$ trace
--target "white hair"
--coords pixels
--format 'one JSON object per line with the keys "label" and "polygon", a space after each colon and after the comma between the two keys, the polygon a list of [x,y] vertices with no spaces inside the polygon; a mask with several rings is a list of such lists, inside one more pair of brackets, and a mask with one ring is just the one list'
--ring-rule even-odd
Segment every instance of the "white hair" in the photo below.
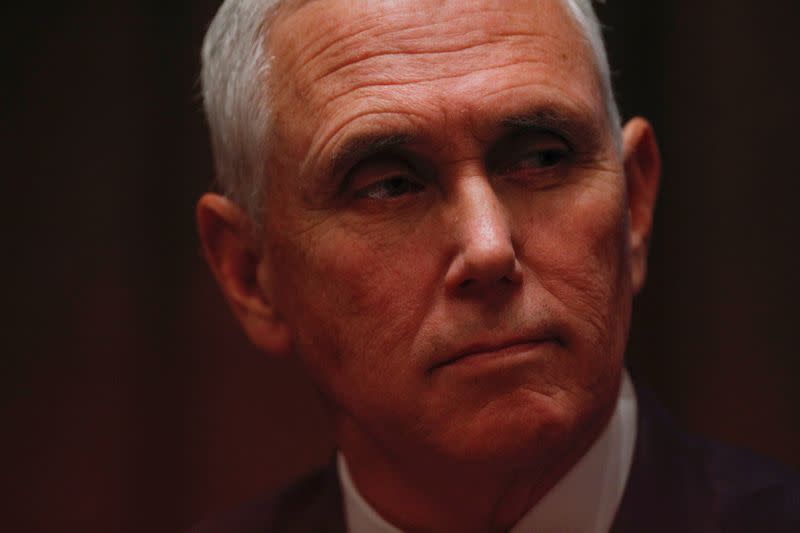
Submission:
{"label": "white hair", "polygon": [[[217,182],[226,196],[239,205],[251,216],[255,225],[260,226],[265,200],[263,193],[267,173],[266,164],[272,113],[268,82],[273,57],[266,48],[269,30],[277,10],[287,0],[225,0],[213,20],[205,37],[202,52],[202,72],[201,77],[203,102],[210,130]],[[621,147],[621,124],[619,111],[613,94],[609,64],[602,36],[601,27],[590,0],[563,0],[580,27],[593,52],[600,79],[608,117],[617,148]]]}

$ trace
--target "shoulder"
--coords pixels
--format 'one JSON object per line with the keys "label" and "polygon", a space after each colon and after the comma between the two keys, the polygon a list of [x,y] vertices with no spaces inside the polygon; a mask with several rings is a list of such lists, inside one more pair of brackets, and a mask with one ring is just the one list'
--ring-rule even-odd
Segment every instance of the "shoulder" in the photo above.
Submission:
{"label": "shoulder", "polygon": [[229,512],[208,519],[195,526],[189,533],[213,533],[300,532],[317,531],[323,533],[344,532],[344,522],[339,484],[334,463],[323,469],[315,471],[280,491],[265,494]]}
{"label": "shoulder", "polygon": [[706,443],[706,451],[708,470],[719,505],[720,521],[723,531],[737,532],[766,530],[777,532],[800,532],[800,473],[774,461],[745,450],[738,449],[718,443]]}
{"label": "shoulder", "polygon": [[628,483],[617,518],[615,531],[633,531],[644,523],[650,524],[650,531],[713,531],[734,532],[757,531],[800,531],[800,473],[757,454],[686,433],[680,429],[660,406],[650,391],[637,380],[636,389],[639,408],[636,448]]}

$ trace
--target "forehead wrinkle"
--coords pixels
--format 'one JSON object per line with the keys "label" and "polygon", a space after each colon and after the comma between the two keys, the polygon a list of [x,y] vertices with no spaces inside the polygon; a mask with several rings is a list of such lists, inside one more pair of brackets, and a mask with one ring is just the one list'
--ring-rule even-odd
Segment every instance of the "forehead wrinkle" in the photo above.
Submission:
{"label": "forehead wrinkle", "polygon": [[[319,61],[320,57],[324,54],[335,54],[340,53],[338,49],[347,50],[349,45],[342,43],[358,37],[375,29],[372,27],[368,27],[364,28],[354,27],[351,32],[336,36],[333,32],[320,32],[316,38],[304,39],[300,42],[304,44],[293,54],[287,54],[287,50],[283,50],[279,57],[284,60],[289,56],[294,56],[286,65],[284,71],[289,72],[295,70],[299,71],[312,68],[315,63]],[[365,20],[358,20],[359,23],[364,24],[373,20],[368,18]],[[374,20],[382,17],[373,17]]]}
{"label": "forehead wrinkle", "polygon": [[[305,40],[318,44],[308,57],[303,51],[314,46],[310,43],[298,52],[291,63],[284,64],[286,77],[285,91],[292,85],[296,94],[309,103],[315,100],[315,86],[336,74],[340,78],[316,98],[323,106],[353,90],[358,90],[368,85],[387,86],[455,78],[468,74],[511,65],[527,56],[543,56],[555,58],[566,63],[567,70],[576,68],[576,60],[586,60],[584,46],[578,46],[579,54],[564,53],[565,41],[563,34],[538,33],[532,30],[532,15],[518,13],[512,10],[512,16],[506,16],[498,27],[505,30],[499,33],[483,20],[476,26],[470,14],[475,12],[508,14],[503,10],[494,10],[483,8],[460,13],[453,19],[420,26],[417,15],[380,12],[371,16],[346,18],[347,24],[334,24],[336,17],[322,18],[323,27],[315,26],[314,31],[319,37]],[[494,43],[502,46],[495,66],[476,69],[471,65],[486,62]],[[454,27],[453,38],[441,44],[441,32],[435,31],[441,27]],[[467,18],[477,36],[463,33],[459,20]],[[440,54],[464,54],[459,61],[449,61]],[[393,19],[392,31],[384,32],[385,25],[380,22],[387,18]],[[436,47],[427,46],[431,36],[436,34]],[[346,85],[359,77],[366,79],[354,85]],[[392,61],[402,55],[407,55],[408,61]],[[513,58],[505,63],[499,63],[500,56],[508,59],[509,55]],[[337,31],[323,31],[334,25]],[[341,28],[349,30],[342,36]]]}
{"label": "forehead wrinkle", "polygon": [[[526,110],[522,115],[528,115],[530,111],[536,108],[540,108],[544,110],[561,109],[569,111],[569,116],[594,116],[596,111],[602,112],[603,108],[599,102],[596,106],[571,93],[568,98],[561,96],[561,90],[557,87],[552,87],[552,92],[545,94],[540,93],[535,97],[528,98],[529,103],[525,106]],[[512,92],[527,88],[530,84],[526,82],[521,83],[500,88],[485,94],[484,98],[496,97],[506,92]],[[538,88],[546,87],[549,85],[543,82]]]}
{"label": "forehead wrinkle", "polygon": [[[530,27],[537,12],[552,10],[554,6],[544,2],[539,8],[523,15],[516,10],[496,9],[479,5],[473,10],[470,5],[463,6],[457,16],[420,26],[417,14],[390,12],[391,7],[375,12],[375,4],[369,4],[373,9],[366,13],[359,12],[357,17],[350,13],[344,17],[346,23],[336,23],[343,17],[331,16],[320,16],[332,11],[323,7],[309,16],[316,15],[314,32],[289,31],[285,24],[275,25],[284,27],[291,36],[300,35],[305,37],[291,39],[292,43],[300,46],[295,54],[280,53],[283,58],[294,55],[294,61],[290,61],[286,66],[285,72],[295,71],[295,83],[300,82],[300,74],[303,70],[313,72],[315,65],[323,54],[330,56],[342,55],[340,49],[345,51],[344,60],[326,68],[323,72],[306,77],[309,85],[325,78],[330,74],[340,70],[349,64],[353,66],[368,59],[399,53],[416,54],[420,55],[462,51],[472,46],[464,43],[465,36],[475,33],[484,41],[473,46],[485,46],[509,37],[548,38],[560,42],[564,40],[562,35],[549,35],[531,31]],[[440,27],[454,27],[452,35],[457,41],[457,45],[431,51],[401,50],[419,42],[418,36],[427,41],[432,34],[442,37],[442,33],[436,30]],[[486,15],[503,15],[502,24],[488,24],[484,17],[478,26],[474,25],[470,32],[464,32],[458,22],[465,17],[472,24],[472,16],[477,12]],[[498,32],[492,28],[507,27],[516,21],[521,30]],[[302,7],[324,6],[321,2],[299,0]],[[393,24],[380,24],[385,19],[391,19]],[[412,42],[403,44],[403,34],[411,34],[404,39]],[[353,39],[367,46],[354,46]],[[564,7],[558,2],[556,8],[564,12]],[[388,27],[394,27],[390,32],[382,31]],[[351,55],[354,49],[359,50],[356,56]],[[342,35],[342,28],[350,30]],[[313,48],[308,56],[304,52]],[[294,14],[304,10],[295,9]],[[274,31],[271,37],[280,32]],[[333,4],[325,2],[326,7]],[[315,32],[319,37],[313,38]],[[382,46],[376,50],[375,45]],[[398,24],[403,24],[398,30]]]}
{"label": "forehead wrinkle", "polygon": [[[572,109],[571,115],[579,115],[594,116],[596,111],[602,110],[602,102],[598,101],[593,105],[591,99],[600,98],[599,87],[590,94],[572,94],[566,98],[560,95],[562,88],[556,87],[544,94],[513,96],[510,97],[516,99],[524,98],[525,102],[519,106],[527,111],[535,107],[547,108],[552,107]],[[374,105],[371,90],[383,87],[399,87],[421,83],[434,82],[461,77],[483,71],[501,70],[511,65],[500,65],[492,68],[475,70],[466,74],[458,74],[444,77],[438,76],[430,80],[394,81],[375,83],[364,83],[341,91],[324,104],[323,109],[326,113],[339,108],[338,104],[340,99],[348,97],[360,97],[362,92],[365,105]],[[482,108],[498,95],[507,92],[522,91],[530,86],[531,81],[526,79],[512,85],[500,87],[481,94],[479,99],[471,99],[468,106],[463,102],[457,104],[458,108],[480,117]],[[425,102],[444,109],[448,108],[447,101],[450,94],[437,92],[431,92]],[[383,101],[388,108],[399,98],[401,102],[405,102],[403,93],[393,92]],[[539,64],[535,59],[510,64],[521,66]],[[550,85],[548,79],[537,83],[540,89]],[[416,102],[418,109],[422,109],[423,101]],[[472,130],[477,129],[473,121]],[[385,96],[378,93],[377,98]],[[419,115],[424,120],[425,116]]]}
{"label": "forehead wrinkle", "polygon": [[[379,39],[353,43],[352,39],[360,36],[362,32],[341,38],[338,46],[348,52],[339,63],[334,64],[317,76],[316,80],[323,78],[349,64],[357,64],[373,58],[389,55],[423,56],[458,52],[473,48],[495,44],[511,39],[550,38],[547,34],[526,30],[499,32],[482,27],[473,28],[468,31],[459,29],[448,34],[440,31],[441,27],[449,27],[457,24],[457,21],[434,22],[420,25],[415,20],[409,22],[409,26],[380,32],[366,37],[379,37]],[[437,40],[437,46],[432,47],[430,43],[430,35],[436,35],[438,39],[449,38],[443,44]],[[319,54],[313,59],[318,59],[321,53],[332,51],[330,47]],[[467,18],[466,14],[459,18]]]}
{"label": "forehead wrinkle", "polygon": [[[294,56],[294,60],[287,62],[287,71],[295,70],[299,78],[304,70],[309,84],[317,81],[348,64],[357,64],[370,57],[400,52],[409,53],[424,53],[432,35],[437,37],[437,44],[443,37],[448,41],[438,52],[462,50],[472,45],[483,45],[514,37],[538,38],[547,36],[531,31],[531,17],[512,12],[511,16],[505,11],[484,9],[459,12],[456,16],[430,23],[420,24],[419,16],[412,12],[391,13],[370,11],[367,15],[348,14],[343,23],[335,24],[340,19],[335,12],[326,16],[326,12],[307,14],[318,19],[310,34],[301,30],[305,27],[296,28],[292,34],[304,34],[307,44],[299,43],[295,38],[292,42],[303,46],[285,55]],[[489,24],[485,19],[487,14],[500,13],[504,16],[497,24]],[[480,12],[484,15],[477,26],[474,20],[474,12]],[[494,27],[507,29],[499,34]],[[468,24],[460,23],[464,18]],[[287,25],[285,33],[290,33]],[[321,68],[322,72],[313,73]]]}
{"label": "forehead wrinkle", "polygon": [[[388,37],[403,37],[403,34],[411,34],[412,38],[417,34],[422,38],[429,38],[431,30],[435,30],[438,36],[442,36],[442,32],[438,31],[439,27],[457,26],[461,19],[468,19],[477,12],[488,14],[502,14],[502,22],[507,25],[511,18],[506,10],[496,9],[484,9],[466,10],[462,8],[461,12],[455,17],[444,18],[437,22],[421,25],[414,11],[391,12],[387,9],[376,13],[374,9],[366,14],[362,11],[355,18],[352,12],[348,12],[345,19],[346,24],[337,23],[337,15],[324,12],[318,14],[314,29],[319,35],[319,40],[305,40],[307,44],[298,50],[298,59],[305,63],[312,62],[322,53],[336,48],[351,48],[351,43],[343,43],[359,37],[371,38],[380,37],[382,41]],[[462,38],[469,33],[476,33],[490,37],[505,36],[488,29],[484,20],[484,25],[466,32],[461,28],[455,28],[450,34],[455,37]],[[516,14],[516,18],[520,19],[520,26],[524,28],[530,25],[530,19]],[[315,42],[322,42],[310,55],[306,56],[302,52],[313,47]],[[350,27],[350,31],[341,34],[330,30]],[[391,24],[380,24],[384,19],[391,19]],[[307,38],[308,34],[296,31],[292,34],[301,34]],[[301,9],[294,9],[292,14],[298,13]],[[290,17],[283,16],[283,21]],[[370,5],[375,9],[375,3]]]}
{"label": "forehead wrinkle", "polygon": [[[324,97],[330,100],[338,100],[342,95],[371,86],[394,86],[432,81],[453,79],[523,64],[535,65],[548,62],[543,58],[556,58],[564,63],[564,68],[557,69],[567,74],[581,68],[589,62],[582,51],[578,54],[559,52],[559,47],[563,46],[562,39],[554,36],[530,32],[525,34],[510,34],[506,37],[493,36],[489,42],[460,43],[438,49],[398,51],[394,48],[385,46],[360,52],[357,60],[348,58],[315,75],[309,72],[304,76],[298,76],[295,82],[305,88],[305,94],[309,95],[315,85],[328,81],[330,87]],[[599,84],[592,68],[590,77],[593,84]],[[452,61],[447,55],[453,55]],[[497,46],[497,53],[492,52]]]}
{"label": "forehead wrinkle", "polygon": [[[303,9],[295,9],[275,23],[270,39],[271,49],[280,50],[273,45],[280,37],[289,38],[290,48],[281,50],[276,59],[286,62],[284,70],[288,72],[311,69],[323,54],[336,56],[352,50],[352,40],[362,38],[366,40],[386,37],[386,25],[381,24],[382,20],[396,16],[396,14],[372,10],[366,14],[362,11],[357,18],[348,13],[343,22],[338,17],[329,15],[330,8],[326,12],[324,7],[319,7],[318,12],[306,14],[315,22],[311,31],[303,31],[308,26],[307,22],[299,28],[293,27],[292,17],[300,15]],[[308,4],[318,3],[315,0],[306,0]]]}
{"label": "forehead wrinkle", "polygon": [[[388,61],[395,57],[407,57],[414,60],[416,67],[419,61],[434,61],[442,56],[472,53],[474,57],[491,52],[491,47],[497,45],[505,47],[504,53],[511,51],[518,56],[528,53],[537,53],[548,52],[545,43],[552,42],[558,45],[561,41],[560,37],[527,30],[498,32],[484,27],[479,27],[467,32],[462,31],[454,32],[447,38],[437,29],[446,23],[433,23],[420,26],[418,23],[410,27],[381,34],[379,40],[373,40],[367,43],[348,43],[343,47],[348,53],[342,54],[341,60],[328,65],[310,79],[310,83],[321,81],[335,73],[344,73],[351,70],[359,72],[364,71],[369,72],[370,64],[381,59]],[[431,35],[437,35],[434,43],[429,42]],[[420,34],[409,38],[407,34]]]}
{"label": "forehead wrinkle", "polygon": [[[347,81],[355,75],[364,75],[389,82],[397,79],[405,73],[407,77],[411,70],[420,71],[431,66],[435,68],[430,73],[430,77],[411,78],[411,81],[426,81],[436,78],[452,78],[492,68],[497,68],[511,65],[530,53],[545,53],[548,49],[543,45],[535,45],[529,42],[526,46],[515,49],[513,55],[516,59],[512,58],[509,62],[476,69],[470,59],[475,58],[484,59],[492,54],[492,48],[499,45],[504,47],[510,44],[505,38],[497,38],[489,42],[471,43],[434,50],[418,50],[398,51],[390,48],[365,52],[356,61],[345,60],[317,75],[307,83],[318,83],[337,75]],[[466,55],[462,61],[445,63],[446,69],[461,71],[456,73],[442,71],[442,55],[447,62],[447,56],[458,58]],[[405,58],[409,59],[408,64],[398,64],[389,69],[385,66],[395,58]]]}
{"label": "forehead wrinkle", "polygon": [[[374,89],[384,87],[400,87],[421,84],[433,83],[443,80],[451,80],[461,78],[478,73],[488,73],[495,70],[501,70],[516,65],[533,65],[541,63],[541,61],[531,60],[516,61],[505,64],[471,70],[469,72],[446,75],[434,75],[428,78],[424,78],[404,80],[368,81],[345,88],[336,94],[330,97],[328,101],[324,104],[325,109],[329,107],[335,108],[339,99],[349,96],[357,95],[363,92],[365,97],[374,96],[370,94],[370,89]],[[509,88],[530,85],[529,80]],[[490,96],[495,93],[487,93],[486,96]]]}
{"label": "forehead wrinkle", "polygon": [[[371,67],[371,72],[363,72],[366,68],[362,66],[346,65],[342,71],[335,73],[339,78],[329,83],[326,94],[318,96],[319,103],[324,108],[335,107],[343,97],[355,95],[359,96],[384,98],[393,94],[381,94],[380,88],[410,86],[416,84],[438,83],[481,75],[486,76],[497,70],[501,74],[508,68],[528,66],[533,67],[546,62],[542,57],[548,54],[548,49],[540,45],[530,45],[523,50],[518,50],[510,59],[506,53],[496,55],[493,62],[487,65],[487,57],[492,55],[477,50],[462,60],[445,62],[443,68],[441,60],[437,61],[432,56],[430,64],[420,64],[419,59],[408,68],[404,65],[389,67],[383,65]],[[305,94],[313,99],[314,91],[313,87],[323,80],[314,80]],[[531,68],[532,77],[527,78],[523,83],[528,83],[541,76]],[[563,69],[564,76],[575,69]],[[497,78],[500,84],[506,77],[501,76]],[[591,76],[593,84],[598,81]],[[361,71],[352,74],[352,70]],[[454,89],[450,85],[448,92]]]}

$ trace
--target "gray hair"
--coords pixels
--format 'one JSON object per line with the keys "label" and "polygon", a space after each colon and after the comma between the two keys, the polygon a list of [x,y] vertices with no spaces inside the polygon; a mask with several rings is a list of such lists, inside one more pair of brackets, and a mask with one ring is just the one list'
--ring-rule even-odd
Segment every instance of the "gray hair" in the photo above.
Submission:
{"label": "gray hair", "polygon": [[[269,30],[277,10],[287,0],[225,0],[213,20],[205,37],[202,52],[202,93],[205,112],[209,124],[217,181],[225,195],[240,206],[251,216],[256,227],[260,227],[264,206],[264,185],[267,175],[265,151],[268,147],[272,111],[267,82],[273,58],[266,48]],[[603,40],[601,27],[590,0],[563,0],[580,27],[592,50],[600,77],[608,117],[617,148],[621,148],[621,125],[620,114],[613,94],[609,64]]]}

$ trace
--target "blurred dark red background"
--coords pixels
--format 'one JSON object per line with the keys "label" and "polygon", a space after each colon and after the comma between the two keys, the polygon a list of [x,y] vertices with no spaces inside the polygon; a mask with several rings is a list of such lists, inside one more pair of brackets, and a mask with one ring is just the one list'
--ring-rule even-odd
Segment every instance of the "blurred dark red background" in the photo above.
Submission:
{"label": "blurred dark red background", "polygon": [[[235,324],[202,260],[193,224],[193,203],[212,181],[212,166],[197,92],[198,55],[201,39],[219,1],[78,0],[19,3],[2,7],[2,120],[3,334],[0,395],[3,523],[5,531],[175,531],[266,488],[282,483],[326,459],[331,447],[324,414],[294,361],[272,361],[249,346]],[[664,402],[687,428],[766,453],[796,467],[800,464],[800,357],[798,351],[800,140],[799,2],[792,1],[613,0],[599,10],[604,21],[623,114],[651,117],[660,135],[666,167],[653,244],[649,284],[637,303],[629,357],[644,371]]]}

